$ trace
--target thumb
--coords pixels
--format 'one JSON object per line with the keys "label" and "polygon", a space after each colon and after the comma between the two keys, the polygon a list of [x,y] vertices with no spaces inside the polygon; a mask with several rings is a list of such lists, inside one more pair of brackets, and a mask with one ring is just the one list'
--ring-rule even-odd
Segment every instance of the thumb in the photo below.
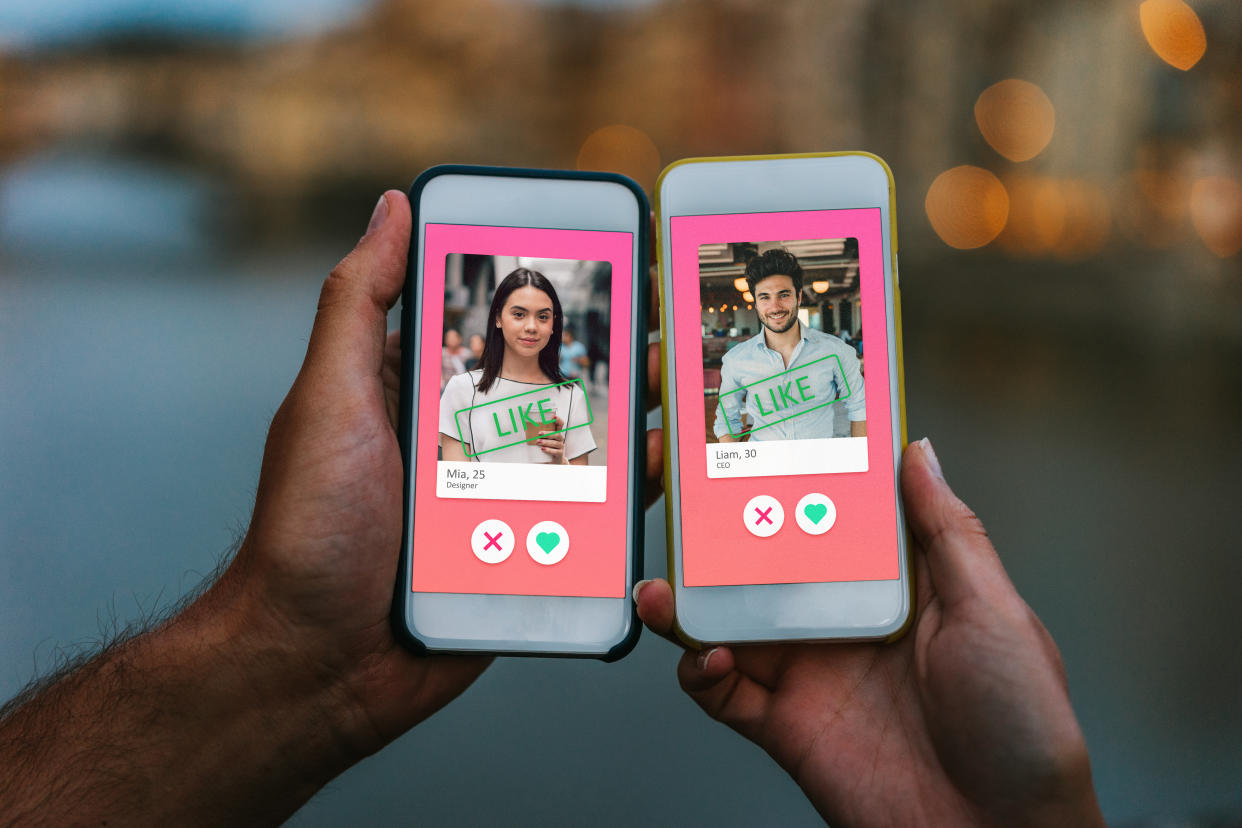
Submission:
{"label": "thumb", "polygon": [[981,598],[986,600],[1007,599],[1017,595],[982,523],[969,507],[956,496],[946,482],[930,441],[925,438],[906,447],[901,470],[902,495],[908,523],[917,543],[926,554],[929,573],[937,594],[947,607],[970,599]]}
{"label": "thumb", "polygon": [[387,312],[395,303],[404,283],[410,236],[411,212],[405,193],[390,189],[382,195],[374,210],[366,232],[355,247],[332,271],[323,284],[303,370],[316,374],[327,374],[337,378],[380,375],[383,363]]}

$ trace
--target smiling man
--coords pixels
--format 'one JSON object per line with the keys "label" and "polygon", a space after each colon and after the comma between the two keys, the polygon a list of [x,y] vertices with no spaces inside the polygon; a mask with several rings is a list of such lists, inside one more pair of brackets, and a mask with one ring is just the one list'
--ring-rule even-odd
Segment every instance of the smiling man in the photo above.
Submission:
{"label": "smiling man", "polygon": [[[751,259],[744,272],[762,328],[759,334],[727,352],[722,360],[720,392],[713,432],[721,442],[736,442],[749,433],[751,440],[833,438],[833,402],[844,399],[850,422],[850,437],[866,436],[865,396],[859,361],[853,349],[832,335],[803,326],[797,316],[804,277],[796,257],[783,248],[773,248]],[[748,415],[749,423],[743,422],[743,411]]]}

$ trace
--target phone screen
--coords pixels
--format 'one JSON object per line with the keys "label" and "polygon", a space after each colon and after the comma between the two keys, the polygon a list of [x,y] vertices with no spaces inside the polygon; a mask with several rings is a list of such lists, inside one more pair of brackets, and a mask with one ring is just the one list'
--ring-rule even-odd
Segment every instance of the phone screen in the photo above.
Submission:
{"label": "phone screen", "polygon": [[879,208],[671,217],[670,226],[676,383],[683,586],[687,587],[884,580],[899,578],[888,337],[880,212]]}
{"label": "phone screen", "polygon": [[417,311],[421,318],[416,419],[411,589],[420,592],[623,598],[627,584],[627,496],[634,234],[617,232],[427,223],[424,232],[422,286]]}

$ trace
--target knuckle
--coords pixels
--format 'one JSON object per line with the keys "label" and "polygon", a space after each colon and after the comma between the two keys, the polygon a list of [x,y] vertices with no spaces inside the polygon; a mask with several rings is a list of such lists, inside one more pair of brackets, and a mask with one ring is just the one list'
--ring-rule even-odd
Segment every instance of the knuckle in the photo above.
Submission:
{"label": "knuckle", "polygon": [[329,274],[322,285],[317,309],[322,310],[338,304],[348,291],[348,277],[346,269],[346,260],[342,260]]}
{"label": "knuckle", "polygon": [[988,532],[982,521],[972,509],[963,501],[957,498],[950,508],[950,518],[963,532],[983,538],[988,538]]}

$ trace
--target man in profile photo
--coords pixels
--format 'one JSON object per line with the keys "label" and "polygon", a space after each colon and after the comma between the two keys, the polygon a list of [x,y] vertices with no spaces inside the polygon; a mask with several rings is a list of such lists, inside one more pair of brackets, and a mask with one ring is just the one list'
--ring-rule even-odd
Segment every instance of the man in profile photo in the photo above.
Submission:
{"label": "man in profile photo", "polygon": [[573,327],[567,324],[564,328],[562,334],[562,343],[560,353],[560,364],[561,372],[568,378],[586,378],[588,371],[589,361],[587,348],[582,342],[576,339],[576,333]]}
{"label": "man in profile photo", "polygon": [[854,350],[835,336],[801,325],[798,315],[804,275],[796,257],[783,248],[773,248],[749,260],[744,273],[762,329],[757,335],[724,353],[714,433],[721,442],[736,442],[748,433],[751,440],[784,440],[834,437],[832,400],[844,400],[850,424],[850,437],[866,437],[865,397],[859,360]]}

